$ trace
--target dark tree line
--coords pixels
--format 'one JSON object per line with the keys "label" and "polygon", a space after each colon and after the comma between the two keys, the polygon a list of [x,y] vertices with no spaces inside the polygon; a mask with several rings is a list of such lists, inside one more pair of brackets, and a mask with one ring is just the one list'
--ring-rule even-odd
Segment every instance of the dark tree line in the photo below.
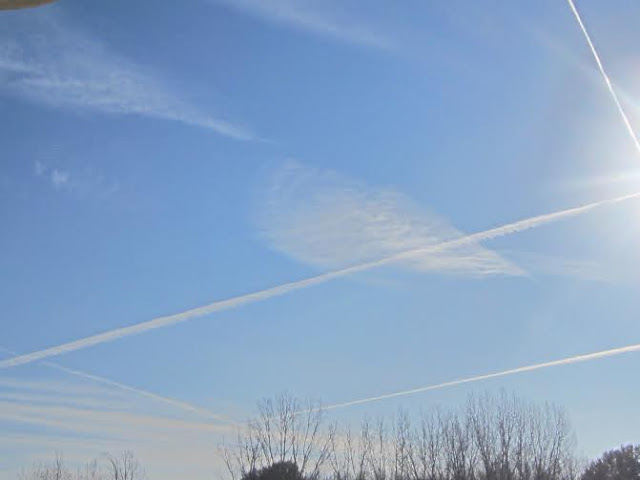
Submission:
{"label": "dark tree line", "polygon": [[590,463],[583,474],[581,480],[640,480],[640,445],[623,445],[619,449],[611,450],[605,453],[598,459]]}

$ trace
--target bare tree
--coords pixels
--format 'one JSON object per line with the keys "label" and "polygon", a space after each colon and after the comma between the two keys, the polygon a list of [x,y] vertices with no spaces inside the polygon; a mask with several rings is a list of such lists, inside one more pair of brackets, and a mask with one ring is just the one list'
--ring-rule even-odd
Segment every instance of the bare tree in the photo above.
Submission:
{"label": "bare tree", "polygon": [[131,450],[125,450],[118,456],[108,456],[110,478],[114,480],[137,480],[143,478],[143,473],[139,462]]}
{"label": "bare tree", "polygon": [[402,480],[409,479],[412,471],[411,454],[413,447],[414,436],[412,432],[411,421],[408,413],[404,410],[400,410],[397,415],[394,426],[393,469],[393,478],[396,480]]}
{"label": "bare tree", "polygon": [[442,452],[443,448],[443,413],[439,410],[428,412],[421,412],[421,420],[418,429],[414,432],[412,445],[410,451],[410,460],[412,468],[412,476],[414,480],[437,480],[444,477]]}
{"label": "bare tree", "polygon": [[335,434],[331,438],[331,442],[329,460],[330,469],[335,480],[366,480],[368,477],[373,444],[372,439],[372,428],[370,419],[365,419],[362,423],[359,435],[353,433],[350,428],[344,435]]}
{"label": "bare tree", "polygon": [[110,479],[117,480],[141,480],[144,476],[141,467],[133,452],[126,450],[118,457],[109,455],[107,458],[107,468],[102,468],[97,460],[86,463],[83,467],[79,468],[73,473],[66,465],[61,454],[56,452],[54,459],[49,463],[40,463],[33,466],[29,471],[21,473],[19,477],[22,480],[106,480]]}
{"label": "bare tree", "polygon": [[23,472],[19,475],[21,480],[72,480],[72,474],[65,464],[61,453],[55,452],[54,460],[49,463],[40,463],[33,466],[32,469],[27,472]]}
{"label": "bare tree", "polygon": [[28,471],[24,471],[18,476],[22,480],[107,480],[112,477],[115,480],[136,480],[142,478],[140,465],[131,451],[126,451],[119,457],[111,456],[107,457],[107,468],[102,467],[97,460],[90,461],[73,472],[67,467],[60,453],[56,453],[53,460],[48,463],[40,463],[35,465]]}
{"label": "bare tree", "polygon": [[291,462],[297,466],[302,477],[313,480],[320,476],[322,469],[329,460],[334,435],[332,426],[323,430],[323,410],[318,402],[309,401],[306,405],[286,394],[282,394],[274,400],[268,399],[259,402],[257,417],[248,422],[247,427],[239,431],[236,445],[222,445],[222,455],[228,471],[233,480],[248,477],[251,473],[280,463]]}
{"label": "bare tree", "polygon": [[330,471],[334,480],[575,480],[577,470],[571,430],[564,412],[559,408],[547,405],[539,407],[503,393],[497,396],[470,397],[464,410],[445,412],[441,410],[423,412],[417,427],[412,426],[410,414],[400,411],[389,431],[383,418],[375,422],[365,421],[359,437],[349,430],[343,435],[336,433],[331,444]]}
{"label": "bare tree", "polygon": [[75,480],[105,480],[106,475],[104,471],[100,467],[97,460],[93,459],[95,460],[86,463],[83,467],[78,469],[75,476]]}
{"label": "bare tree", "polygon": [[371,472],[371,478],[374,480],[386,480],[390,477],[388,474],[389,470],[388,466],[390,461],[389,449],[391,448],[389,437],[384,418],[379,418],[374,426],[370,437],[369,456],[369,464]]}
{"label": "bare tree", "polygon": [[573,453],[574,445],[571,429],[564,411],[557,407],[549,405],[539,407],[502,393],[497,397],[470,397],[467,406],[467,416],[472,437],[478,453],[481,467],[477,476],[483,480],[570,480],[576,477],[576,461]]}

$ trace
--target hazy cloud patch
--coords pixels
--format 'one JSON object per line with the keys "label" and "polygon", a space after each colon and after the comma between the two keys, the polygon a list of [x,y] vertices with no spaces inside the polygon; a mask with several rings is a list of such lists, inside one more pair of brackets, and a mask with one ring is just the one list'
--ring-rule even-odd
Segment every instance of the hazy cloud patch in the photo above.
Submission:
{"label": "hazy cloud patch", "polygon": [[181,94],[170,88],[155,75],[133,62],[110,51],[107,47],[88,35],[66,24],[58,14],[38,12],[34,15],[13,17],[13,21],[2,19],[0,23],[0,88],[5,94],[17,96],[42,105],[73,110],[91,110],[109,114],[126,114],[174,121],[211,130],[221,135],[238,140],[250,140],[254,138],[253,134],[245,128],[204,112],[199,108],[181,99]]}
{"label": "hazy cloud patch", "polygon": [[[403,252],[427,247],[462,237],[463,233],[454,227],[445,219],[424,208],[418,207],[402,194],[392,190],[371,188],[343,177],[335,172],[308,168],[291,161],[272,175],[265,190],[257,217],[261,233],[271,247],[300,262],[322,269],[334,269],[388,257]],[[398,261],[397,266],[421,272],[435,272],[478,277],[492,275],[522,275],[524,271],[492,251],[474,243]]]}
{"label": "hazy cloud patch", "polygon": [[265,2],[258,0],[212,0],[213,2],[224,4],[238,11],[273,23],[280,24],[303,31],[330,38],[371,48],[387,50],[393,47],[391,40],[385,35],[361,23],[360,15],[348,12],[345,8],[345,2],[313,2],[306,0],[299,1],[293,0],[278,0]]}
{"label": "hazy cloud patch", "polygon": [[65,192],[83,197],[89,197],[102,200],[107,200],[111,198],[121,190],[118,182],[109,179],[103,174],[91,167],[87,167],[76,169],[71,169],[54,166],[39,160],[34,163],[34,172],[37,178],[45,181],[54,191]]}
{"label": "hazy cloud patch", "polygon": [[202,419],[194,414],[189,414],[125,391],[63,379],[57,380],[34,378],[27,380],[0,377],[3,390],[0,394],[0,426],[4,433],[0,441],[0,449],[21,446],[20,454],[6,463],[7,472],[17,473],[20,467],[43,459],[41,455],[50,455],[54,451],[64,450],[65,459],[72,463],[102,457],[105,452],[117,453],[125,448],[133,449],[151,473],[160,474],[163,469],[174,469],[181,465],[193,475],[198,476],[219,469],[218,460],[211,455],[224,434],[233,432],[228,428]]}

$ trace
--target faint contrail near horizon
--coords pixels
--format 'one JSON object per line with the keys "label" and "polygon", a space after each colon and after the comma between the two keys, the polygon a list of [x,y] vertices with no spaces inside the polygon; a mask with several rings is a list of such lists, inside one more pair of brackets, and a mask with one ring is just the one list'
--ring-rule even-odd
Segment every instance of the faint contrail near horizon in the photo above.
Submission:
{"label": "faint contrail near horizon", "polygon": [[629,134],[635,145],[636,149],[640,155],[640,142],[623,107],[621,102],[605,69],[598,53],[575,5],[573,0],[567,0],[575,18],[586,40],[600,72],[604,80],[608,90],[623,120]]}
{"label": "faint contrail near horizon", "polygon": [[556,366],[565,365],[593,360],[601,358],[613,356],[631,352],[640,352],[640,344],[636,344],[629,346],[569,357],[563,359],[530,365],[492,373],[462,378],[447,382],[382,395],[340,403],[322,407],[323,410],[329,410],[343,408],[402,396],[406,396],[445,388],[470,383],[532,371]]}
{"label": "faint contrail near horizon", "polygon": [[162,316],[140,323],[108,331],[12,358],[0,361],[0,369],[18,366],[100,344],[204,316],[219,311],[238,307],[246,304],[264,300],[294,291],[323,283],[358,272],[423,255],[436,253],[443,250],[459,247],[523,231],[562,219],[579,215],[600,207],[640,197],[640,192],[618,197],[529,218],[427,247],[412,250],[400,253],[378,260],[364,263],[285,284],[219,301],[171,315]]}
{"label": "faint contrail near horizon", "polygon": [[[207,418],[235,425],[237,422],[225,417],[226,416],[216,414],[204,408],[196,406],[186,402],[157,394],[99,376],[82,371],[65,367],[61,365],[47,361],[43,361],[42,364],[50,368],[72,375],[106,385],[160,402],[172,406],[176,408],[194,413]],[[17,353],[0,345],[0,349],[14,356],[18,356]]]}

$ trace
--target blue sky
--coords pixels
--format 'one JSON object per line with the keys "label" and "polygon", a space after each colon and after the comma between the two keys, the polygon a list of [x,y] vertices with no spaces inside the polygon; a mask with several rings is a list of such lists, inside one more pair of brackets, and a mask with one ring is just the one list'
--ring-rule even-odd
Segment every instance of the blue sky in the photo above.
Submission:
{"label": "blue sky", "polygon": [[[25,354],[203,305],[448,241],[520,220],[640,191],[640,159],[566,2],[388,2],[277,2],[196,0],[178,8],[173,2],[86,2],[63,0],[39,9],[0,13],[0,108],[2,112],[0,182],[0,346]],[[640,202],[632,199],[498,238],[416,256],[198,318],[69,352],[46,360],[241,420],[251,413],[256,399],[286,390],[331,404],[638,343]],[[1,478],[13,478],[18,468],[59,449],[72,461],[127,447],[135,450],[154,479],[174,478],[187,464],[192,478],[208,478],[219,466],[213,451],[230,427],[204,415],[34,362],[0,370],[0,421]],[[533,400],[557,402],[567,408],[586,456],[638,438],[637,352],[333,411],[332,415],[347,422],[408,407],[461,404],[469,392],[508,390]],[[638,5],[622,0],[600,2],[583,0],[577,5],[632,124],[640,122]]]}

